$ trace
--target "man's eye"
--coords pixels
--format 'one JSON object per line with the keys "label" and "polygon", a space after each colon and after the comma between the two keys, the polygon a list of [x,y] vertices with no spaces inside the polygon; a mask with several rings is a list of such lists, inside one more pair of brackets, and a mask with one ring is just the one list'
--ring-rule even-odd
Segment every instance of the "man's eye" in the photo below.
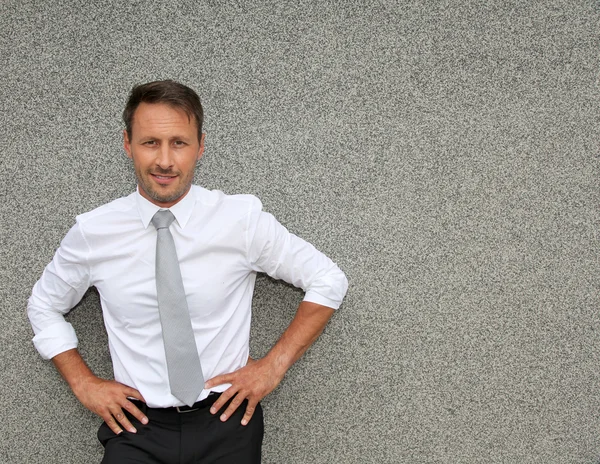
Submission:
{"label": "man's eye", "polygon": [[173,143],[177,146],[181,146],[185,145],[185,142],[181,141],[176,141]]}
{"label": "man's eye", "polygon": [[144,145],[154,145],[157,143],[154,141],[148,141],[144,142]]}

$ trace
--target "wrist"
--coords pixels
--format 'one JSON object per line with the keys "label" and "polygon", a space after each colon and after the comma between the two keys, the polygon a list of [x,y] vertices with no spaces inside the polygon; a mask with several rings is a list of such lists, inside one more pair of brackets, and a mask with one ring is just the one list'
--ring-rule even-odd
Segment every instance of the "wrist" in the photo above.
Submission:
{"label": "wrist", "polygon": [[291,366],[292,362],[288,361],[285,356],[281,354],[275,353],[271,351],[262,359],[267,363],[269,372],[273,374],[281,380],[285,375]]}
{"label": "wrist", "polygon": [[85,392],[90,390],[91,385],[101,379],[97,378],[91,371],[87,373],[82,373],[76,377],[69,379],[68,383],[74,394],[78,397]]}

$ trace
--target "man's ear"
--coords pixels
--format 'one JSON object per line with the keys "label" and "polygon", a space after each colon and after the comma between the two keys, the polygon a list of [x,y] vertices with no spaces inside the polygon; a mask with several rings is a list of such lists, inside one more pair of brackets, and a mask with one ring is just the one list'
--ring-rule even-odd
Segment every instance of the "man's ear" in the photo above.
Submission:
{"label": "man's ear", "polygon": [[204,141],[205,143],[205,139],[206,133],[202,133],[200,140],[199,149],[197,157],[197,161],[199,161],[203,155],[205,146]]}
{"label": "man's ear", "polygon": [[132,158],[131,150],[131,146],[127,130],[123,130],[123,138],[124,142],[123,143],[124,149],[126,153],[129,158]]}

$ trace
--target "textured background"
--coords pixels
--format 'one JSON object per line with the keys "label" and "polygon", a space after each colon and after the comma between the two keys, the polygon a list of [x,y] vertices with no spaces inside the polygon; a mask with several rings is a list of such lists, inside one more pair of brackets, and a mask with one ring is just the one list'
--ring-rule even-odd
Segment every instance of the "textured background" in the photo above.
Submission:
{"label": "textured background", "polygon": [[[0,418],[0,463],[98,463],[102,449],[94,436],[100,421],[79,404],[51,365],[35,353],[24,308],[31,289],[76,215],[134,190],[134,173],[122,149],[120,113],[132,84],[163,78],[178,79],[199,91],[206,109],[207,150],[198,171],[197,183],[229,193],[254,193],[283,224],[331,256],[347,274],[351,285],[347,299],[320,339],[264,403],[266,418],[264,463],[597,463],[600,457],[599,179],[600,105],[599,97],[600,3],[596,1],[469,2],[455,1],[185,1],[157,2],[3,0],[0,4],[1,180],[0,291]],[[288,286],[261,277],[256,290],[251,353],[263,355],[290,320],[302,293]],[[91,291],[69,317],[80,337],[82,352],[98,375],[110,376],[111,370],[97,296]]]}

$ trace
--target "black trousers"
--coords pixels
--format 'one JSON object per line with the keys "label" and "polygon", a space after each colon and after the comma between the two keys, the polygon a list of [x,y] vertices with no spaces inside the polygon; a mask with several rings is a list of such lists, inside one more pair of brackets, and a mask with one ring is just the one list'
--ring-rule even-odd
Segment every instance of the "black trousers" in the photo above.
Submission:
{"label": "black trousers", "polygon": [[114,434],[104,422],[100,427],[98,433],[98,438],[105,448],[105,454],[101,464],[125,464],[129,463],[168,464],[261,464],[261,449],[264,430],[262,407],[258,405],[252,418],[245,427],[240,424],[248,402],[244,402],[226,422],[220,422],[219,417],[228,405],[227,403],[215,416],[208,411],[219,395],[212,395],[193,407],[200,407],[194,411],[180,413],[174,408],[161,409],[157,408],[149,408],[140,402],[134,402],[149,418],[149,423],[145,426],[127,412],[128,417],[137,430],[136,434],[125,431],[118,435]]}

